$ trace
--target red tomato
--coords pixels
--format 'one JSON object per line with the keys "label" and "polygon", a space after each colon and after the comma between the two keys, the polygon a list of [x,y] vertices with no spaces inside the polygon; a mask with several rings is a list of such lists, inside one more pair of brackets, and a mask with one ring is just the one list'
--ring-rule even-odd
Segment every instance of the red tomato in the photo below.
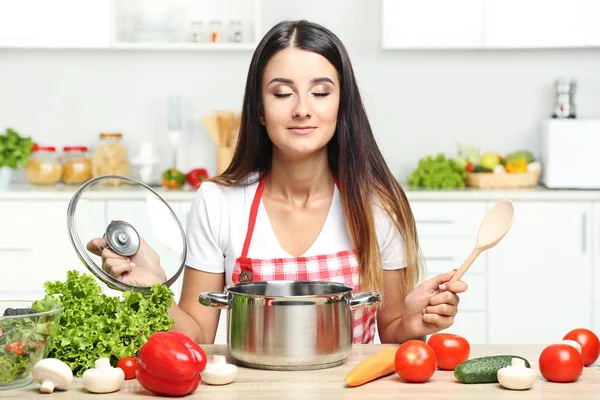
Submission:
{"label": "red tomato", "polygon": [[5,350],[9,353],[13,353],[17,355],[21,355],[23,354],[25,350],[26,344],[25,342],[13,342],[5,345]]}
{"label": "red tomato", "polygon": [[136,371],[138,365],[138,361],[130,356],[120,359],[117,364],[117,368],[121,368],[125,374],[125,380],[135,379]]}
{"label": "red tomato", "polygon": [[552,344],[545,348],[540,355],[539,360],[539,366],[540,372],[545,379],[551,382],[556,382],[561,383],[572,382],[578,379],[582,373],[584,367],[582,358],[577,349],[568,344]]}
{"label": "red tomato", "polygon": [[429,380],[433,375],[437,367],[436,355],[430,346],[419,340],[409,340],[401,345],[398,349],[395,356],[395,369],[399,376],[407,382],[420,383]]}
{"label": "red tomato", "polygon": [[447,333],[439,333],[431,335],[427,342],[427,343],[433,350],[436,356],[437,362],[437,367],[442,370],[453,370],[461,363],[468,360],[470,354],[470,344],[466,339],[458,335]]}
{"label": "red tomato", "polygon": [[573,329],[564,336],[563,340],[573,340],[577,342],[581,345],[582,349],[581,355],[585,366],[588,366],[594,363],[600,355],[600,339],[591,331],[584,328],[577,329]]}

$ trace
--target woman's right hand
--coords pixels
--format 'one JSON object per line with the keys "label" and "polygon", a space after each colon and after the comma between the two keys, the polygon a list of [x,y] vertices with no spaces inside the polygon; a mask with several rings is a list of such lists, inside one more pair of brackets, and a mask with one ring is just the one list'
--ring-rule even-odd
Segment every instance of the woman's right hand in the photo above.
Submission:
{"label": "woman's right hand", "polygon": [[160,257],[140,236],[140,246],[137,253],[130,258],[119,255],[112,251],[104,238],[96,238],[87,243],[87,250],[102,258],[102,268],[112,276],[126,284],[137,286],[151,286],[157,283],[164,283],[167,279],[165,273],[160,264]]}

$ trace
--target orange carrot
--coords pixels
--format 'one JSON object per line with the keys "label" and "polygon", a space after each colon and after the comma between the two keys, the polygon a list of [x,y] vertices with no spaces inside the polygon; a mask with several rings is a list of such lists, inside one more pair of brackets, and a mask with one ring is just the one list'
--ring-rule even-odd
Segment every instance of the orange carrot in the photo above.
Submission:
{"label": "orange carrot", "polygon": [[395,372],[395,356],[397,351],[397,347],[386,347],[375,354],[357,364],[346,376],[345,381],[348,386],[353,387],[358,386]]}

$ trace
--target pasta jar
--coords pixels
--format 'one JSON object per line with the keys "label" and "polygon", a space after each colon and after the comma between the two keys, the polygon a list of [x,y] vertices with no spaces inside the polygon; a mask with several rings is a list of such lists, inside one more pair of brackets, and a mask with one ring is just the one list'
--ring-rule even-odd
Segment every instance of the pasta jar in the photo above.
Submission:
{"label": "pasta jar", "polygon": [[80,184],[84,183],[92,177],[91,159],[88,154],[88,148],[85,146],[65,146],[63,149],[62,174],[62,181],[67,184]]}
{"label": "pasta jar", "polygon": [[50,185],[58,183],[60,181],[62,173],[62,167],[60,162],[56,153],[56,148],[53,146],[40,146],[36,144],[32,148],[31,154],[24,168],[24,171],[26,178],[30,183],[38,185]]}
{"label": "pasta jar", "polygon": [[[117,175],[128,176],[128,152],[126,147],[123,142],[123,135],[120,133],[100,133],[97,145],[91,159],[92,171],[92,176],[95,177],[106,175]],[[115,179],[106,179],[101,181],[102,183],[115,184],[117,185],[123,182],[123,180]]]}

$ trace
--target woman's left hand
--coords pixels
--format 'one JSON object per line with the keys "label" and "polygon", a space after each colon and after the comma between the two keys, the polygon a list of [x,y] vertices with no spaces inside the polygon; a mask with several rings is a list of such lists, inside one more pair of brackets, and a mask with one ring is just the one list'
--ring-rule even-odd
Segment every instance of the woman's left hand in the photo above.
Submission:
{"label": "woman's left hand", "polygon": [[422,336],[432,334],[449,327],[454,323],[454,318],[457,313],[459,301],[458,293],[464,293],[467,289],[467,284],[462,281],[449,282],[456,271],[451,272],[439,275],[423,282],[407,295],[405,301],[405,308],[403,318],[404,324],[408,330],[417,336]]}

